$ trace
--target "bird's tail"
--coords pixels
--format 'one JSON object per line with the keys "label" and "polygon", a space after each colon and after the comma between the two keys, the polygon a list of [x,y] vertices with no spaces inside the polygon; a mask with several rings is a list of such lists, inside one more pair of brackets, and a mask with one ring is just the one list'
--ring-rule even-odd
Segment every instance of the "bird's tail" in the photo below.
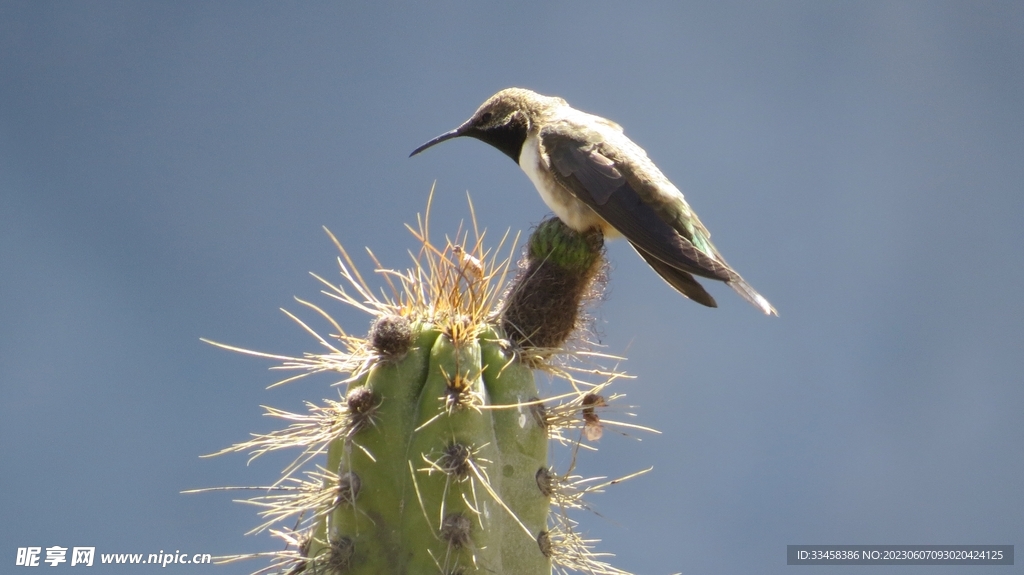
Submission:
{"label": "bird's tail", "polygon": [[770,303],[747,283],[741,278],[737,276],[736,280],[727,282],[727,284],[742,297],[760,310],[765,314],[770,316],[773,315],[778,316],[778,313]]}
{"label": "bird's tail", "polygon": [[717,304],[713,297],[697,282],[691,274],[664,263],[631,243],[634,249],[659,275],[665,281],[682,295],[705,306],[715,308]]}

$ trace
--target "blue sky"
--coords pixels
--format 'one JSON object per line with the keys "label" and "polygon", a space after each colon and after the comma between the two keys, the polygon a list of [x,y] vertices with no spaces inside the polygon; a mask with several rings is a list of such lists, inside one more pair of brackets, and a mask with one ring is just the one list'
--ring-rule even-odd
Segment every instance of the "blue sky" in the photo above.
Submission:
{"label": "blue sky", "polygon": [[[608,433],[580,471],[613,477],[653,465],[655,470],[593,499],[597,514],[578,518],[620,567],[637,573],[786,573],[786,544],[1024,544],[1024,385],[1024,259],[1019,248],[1024,238],[1024,5],[1016,2],[538,3],[65,3],[0,1],[0,485],[0,553],[11,566],[17,546],[95,545],[99,551],[240,553],[278,548],[275,540],[241,535],[258,522],[253,509],[232,503],[230,494],[180,495],[185,488],[269,484],[288,459],[197,458],[277,425],[261,416],[260,403],[288,409],[334,394],[328,378],[265,390],[276,378],[268,363],[215,349],[199,337],[267,351],[301,354],[315,343],[277,309],[298,309],[293,296],[329,304],[308,272],[337,278],[327,225],[349,249],[369,245],[384,263],[403,268],[416,241],[403,229],[421,211],[436,180],[434,230],[452,232],[467,215],[466,191],[491,236],[536,225],[548,211],[518,166],[478,141],[453,141],[409,160],[412,148],[463,121],[490,94],[509,85],[527,87],[617,121],[687,196],[731,264],[778,308],[781,318],[765,318],[722,285],[708,286],[721,308],[707,310],[676,295],[622,242],[610,244],[610,292],[597,311],[600,342],[637,378],[620,386],[641,423],[663,431],[640,442]],[[330,310],[349,331],[360,332],[369,318],[338,306]],[[247,573],[259,564],[216,568],[167,567],[173,573]],[[907,567],[875,567],[873,573],[907,573]]]}

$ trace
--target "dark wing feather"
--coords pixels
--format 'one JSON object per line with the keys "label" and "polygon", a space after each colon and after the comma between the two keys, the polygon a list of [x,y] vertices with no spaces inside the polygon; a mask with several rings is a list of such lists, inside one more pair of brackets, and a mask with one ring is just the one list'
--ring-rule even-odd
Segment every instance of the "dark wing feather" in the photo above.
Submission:
{"label": "dark wing feather", "polygon": [[[729,282],[739,277],[727,265],[703,253],[661,217],[655,209],[643,202],[641,196],[623,173],[624,166],[620,166],[593,150],[593,145],[557,132],[541,133],[541,143],[544,151],[550,159],[556,179],[612,226],[625,236],[649,263],[653,258],[661,262],[662,266],[651,264],[664,278],[665,267],[709,278]],[[666,281],[675,286],[672,280],[666,277]]]}
{"label": "dark wing feather", "polygon": [[692,275],[668,265],[633,245],[635,250],[659,275],[666,282],[684,296],[696,302],[709,307],[716,308],[717,304],[713,297],[694,279]]}

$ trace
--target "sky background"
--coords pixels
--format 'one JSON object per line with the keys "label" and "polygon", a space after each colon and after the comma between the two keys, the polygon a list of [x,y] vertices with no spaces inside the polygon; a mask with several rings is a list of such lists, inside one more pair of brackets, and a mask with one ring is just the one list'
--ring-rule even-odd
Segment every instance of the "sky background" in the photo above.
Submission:
{"label": "sky background", "polygon": [[[405,269],[416,243],[403,226],[421,212],[435,180],[433,230],[451,233],[467,215],[467,190],[490,237],[531,228],[549,213],[525,175],[502,154],[475,140],[453,141],[409,160],[412,148],[465,120],[490,94],[509,86],[527,87],[618,122],[686,195],[730,263],[778,308],[781,318],[764,317],[721,284],[707,286],[721,307],[709,310],[677,296],[622,241],[609,245],[610,291],[596,312],[603,351],[630,357],[622,367],[638,378],[618,386],[640,422],[663,435],[606,435],[578,471],[614,477],[653,465],[654,471],[591,499],[595,513],[577,517],[621,569],[642,573],[862,573],[863,567],[786,567],[788,544],[1024,544],[1024,255],[1024,4],[1019,2],[389,3],[0,2],[0,518],[0,571],[12,569],[18,546],[96,546],[98,552],[231,554],[279,549],[277,539],[242,534],[259,523],[254,508],[230,502],[238,493],[179,494],[187,488],[270,484],[289,458],[199,457],[281,425],[261,416],[261,403],[291,410],[336,394],[328,376],[266,390],[278,378],[268,362],[216,349],[198,338],[289,355],[315,349],[315,342],[277,308],[300,309],[293,296],[321,303],[352,333],[364,331],[368,317],[327,301],[309,271],[337,279],[336,252],[321,227],[328,226],[369,270],[359,248],[369,245],[384,264]],[[249,573],[263,562],[220,567],[166,567],[166,573]],[[946,567],[959,573],[1022,572],[1017,567]],[[872,573],[923,573],[927,567],[874,567]],[[126,573],[128,568],[93,567],[89,573]],[[549,393],[565,389],[540,378]]]}

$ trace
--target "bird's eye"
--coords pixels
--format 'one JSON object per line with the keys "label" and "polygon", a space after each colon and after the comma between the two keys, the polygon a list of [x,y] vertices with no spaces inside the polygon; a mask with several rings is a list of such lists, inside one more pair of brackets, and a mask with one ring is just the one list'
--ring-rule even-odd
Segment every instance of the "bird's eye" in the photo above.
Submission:
{"label": "bird's eye", "polygon": [[485,123],[483,124],[489,123],[493,116],[494,115],[490,112],[485,112],[485,113],[481,115],[480,119],[481,123]]}

